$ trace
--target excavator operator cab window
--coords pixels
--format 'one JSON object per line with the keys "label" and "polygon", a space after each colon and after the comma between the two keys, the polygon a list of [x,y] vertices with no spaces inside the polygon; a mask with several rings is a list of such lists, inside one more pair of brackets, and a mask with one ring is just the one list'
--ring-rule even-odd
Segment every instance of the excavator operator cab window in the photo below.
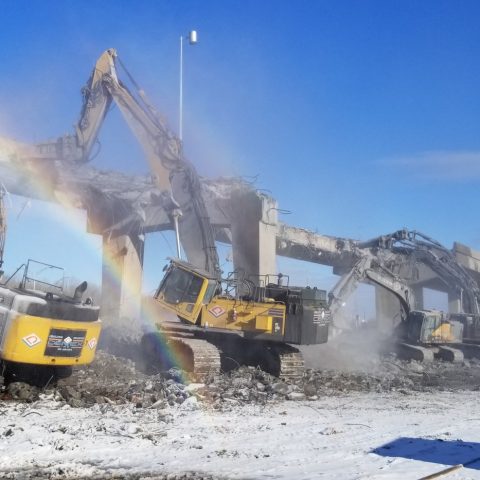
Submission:
{"label": "excavator operator cab window", "polygon": [[168,273],[160,292],[164,294],[164,298],[166,302],[175,305],[181,303],[195,303],[200,292],[203,283],[203,279],[185,270],[178,268],[174,268]]}
{"label": "excavator operator cab window", "polygon": [[218,293],[218,289],[220,286],[220,293],[221,291],[221,287],[218,282],[217,282],[213,280],[209,280],[208,282],[208,286],[204,296],[203,301],[204,304],[208,304],[212,299],[215,294]]}
{"label": "excavator operator cab window", "polygon": [[203,278],[193,275],[192,275],[189,287],[188,287],[184,297],[183,301],[189,303],[196,303],[202,287],[203,283]]}

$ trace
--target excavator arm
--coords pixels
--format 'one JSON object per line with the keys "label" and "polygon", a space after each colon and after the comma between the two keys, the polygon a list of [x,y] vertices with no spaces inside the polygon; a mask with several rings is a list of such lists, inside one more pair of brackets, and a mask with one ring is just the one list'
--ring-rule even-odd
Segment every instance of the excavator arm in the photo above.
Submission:
{"label": "excavator arm", "polygon": [[396,269],[400,264],[413,266],[421,264],[429,267],[449,288],[456,289],[460,294],[463,313],[480,315],[479,303],[480,295],[480,289],[475,281],[456,260],[453,253],[438,242],[419,232],[404,229],[387,235],[383,235],[368,241],[357,243],[355,250],[358,260],[348,272],[342,276],[329,294],[329,305],[334,319],[336,313],[361,282],[365,282],[382,287],[393,294],[400,302],[404,319],[415,307],[415,299],[413,291],[408,284],[408,280],[395,273]]}
{"label": "excavator arm", "polygon": [[416,262],[424,264],[434,271],[447,287],[455,289],[459,294],[463,313],[475,314],[476,315],[480,314],[479,299],[480,301],[480,290],[477,283],[457,261],[452,251],[446,248],[435,240],[420,232],[414,231],[407,231],[407,238],[401,238],[400,243],[403,247],[408,249]]}
{"label": "excavator arm", "polygon": [[148,101],[145,94],[125,69],[126,73],[137,89],[136,96],[119,80],[117,73],[117,64],[121,64],[114,49],[108,49],[100,56],[86,85],[83,89],[83,106],[74,134],[65,135],[52,142],[45,142],[35,145],[23,155],[31,159],[70,162],[80,164],[88,162],[102,125],[112,102],[116,104],[143,149],[156,183],[162,193],[156,203],[161,204],[173,222],[178,222],[178,233],[185,252],[190,263],[218,277],[220,276],[220,271],[214,233],[201,192],[199,177],[194,167],[183,155],[181,142],[169,129],[166,122]]}
{"label": "excavator arm", "polygon": [[404,263],[408,262],[412,265],[425,265],[435,273],[445,286],[458,292],[461,302],[463,313],[474,314],[480,314],[480,290],[477,283],[468,273],[463,266],[458,263],[453,252],[434,239],[420,232],[403,229],[357,245],[360,248],[369,248],[382,259],[382,253],[389,252],[399,255],[404,259]]}
{"label": "excavator arm", "polygon": [[[193,165],[184,158],[180,141],[168,128],[165,122],[147,100],[143,91],[139,90],[140,101],[136,99],[124,85],[117,78],[115,69],[103,76],[103,85],[120,110],[142,147],[148,160],[158,186],[163,194],[163,206],[174,221],[180,213],[181,217],[178,226],[179,236],[190,263],[218,277],[220,276],[219,260],[215,244],[214,230],[209,220],[207,210],[201,192],[199,177]],[[116,57],[114,50],[108,50],[112,65]]]}
{"label": "excavator arm", "polygon": [[83,90],[84,100],[80,119],[76,127],[77,139],[83,153],[81,161],[88,161],[88,155],[91,151],[112,100],[117,105],[127,123],[139,142],[146,156],[158,186],[164,192],[169,192],[172,188],[170,177],[174,171],[194,167],[183,158],[181,150],[181,143],[169,129],[166,123],[147,101],[144,93],[140,91],[141,97],[139,101],[118,78],[116,65],[117,55],[115,49],[110,49],[103,53],[97,62],[90,78]]}
{"label": "excavator arm", "polygon": [[79,120],[75,126],[74,134],[66,134],[52,141],[46,141],[31,145],[17,145],[15,149],[15,156],[21,160],[54,161],[68,162],[79,164],[88,162],[99,131],[112,101],[112,97],[107,93],[103,80],[106,75],[115,75],[114,50],[106,50],[99,58],[87,83],[82,89],[83,103]]}
{"label": "excavator arm", "polygon": [[399,301],[402,308],[402,317],[406,318],[411,310],[414,308],[414,298],[413,291],[392,272],[384,266],[379,264],[376,258],[370,252],[365,252],[360,257],[356,264],[344,275],[340,279],[329,294],[329,308],[334,319],[336,313],[345,303],[361,282],[366,282],[383,288],[392,293]]}

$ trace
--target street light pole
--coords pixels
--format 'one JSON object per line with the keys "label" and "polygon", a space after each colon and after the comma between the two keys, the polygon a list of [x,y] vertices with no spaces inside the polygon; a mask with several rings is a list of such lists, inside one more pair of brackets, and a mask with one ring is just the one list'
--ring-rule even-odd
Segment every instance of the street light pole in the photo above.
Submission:
{"label": "street light pole", "polygon": [[[179,138],[181,142],[183,139],[183,42],[184,38],[182,34],[180,37],[180,61],[179,84]],[[176,208],[173,212],[172,217],[175,233],[176,241],[177,257],[181,260],[181,249],[179,233],[179,218],[181,215],[180,209]],[[193,30],[189,32],[188,37],[190,45],[193,45],[197,43],[197,32]]]}
{"label": "street light pole", "polygon": [[[180,38],[180,64],[179,87],[179,139],[183,141],[183,42],[184,38],[183,34]],[[197,33],[195,30],[191,30],[188,35],[189,44],[193,45],[197,43]]]}

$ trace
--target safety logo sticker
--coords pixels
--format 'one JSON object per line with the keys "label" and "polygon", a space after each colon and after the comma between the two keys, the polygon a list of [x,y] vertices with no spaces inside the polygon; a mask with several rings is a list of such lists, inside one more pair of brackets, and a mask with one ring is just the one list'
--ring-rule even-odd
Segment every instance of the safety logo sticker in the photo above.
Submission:
{"label": "safety logo sticker", "polygon": [[32,333],[22,338],[22,341],[30,348],[35,346],[41,343],[41,339],[34,333]]}
{"label": "safety logo sticker", "polygon": [[313,323],[317,325],[326,325],[330,323],[330,317],[329,312],[325,312],[325,310],[315,310],[313,314]]}
{"label": "safety logo sticker", "polygon": [[227,311],[218,305],[213,307],[208,310],[213,316],[217,318],[224,314]]}
{"label": "safety logo sticker", "polygon": [[44,354],[47,356],[72,357],[79,357],[86,342],[86,330],[76,330],[52,328],[49,334]]}
{"label": "safety logo sticker", "polygon": [[87,344],[88,344],[89,347],[92,351],[96,346],[97,342],[96,338],[93,338],[89,340]]}

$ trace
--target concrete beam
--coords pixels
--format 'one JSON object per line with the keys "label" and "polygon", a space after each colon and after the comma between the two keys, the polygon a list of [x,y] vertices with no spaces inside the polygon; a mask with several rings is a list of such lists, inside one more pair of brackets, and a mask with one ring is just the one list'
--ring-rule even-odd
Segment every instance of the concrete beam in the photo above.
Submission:
{"label": "concrete beam", "polygon": [[279,224],[277,234],[276,250],[278,255],[311,262],[329,266],[350,268],[358,259],[355,255],[354,250],[354,240],[318,234],[304,229],[283,224]]}

